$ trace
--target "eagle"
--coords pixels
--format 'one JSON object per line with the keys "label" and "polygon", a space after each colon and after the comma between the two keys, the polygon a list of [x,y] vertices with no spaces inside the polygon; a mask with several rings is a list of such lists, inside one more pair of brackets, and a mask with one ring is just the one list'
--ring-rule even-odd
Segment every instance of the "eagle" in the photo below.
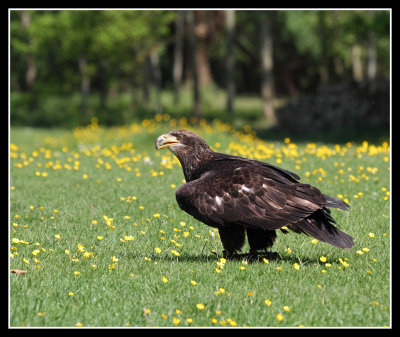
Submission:
{"label": "eagle", "polygon": [[336,223],[330,213],[330,208],[347,210],[350,206],[343,201],[322,193],[318,188],[299,182],[300,178],[297,174],[261,161],[215,152],[207,144],[205,140],[195,133],[188,130],[174,130],[158,137],[155,142],[156,150],[167,148],[180,160],[186,182],[176,190],[176,200],[181,209],[205,224],[218,229],[223,248],[223,256],[227,258],[235,256],[240,252],[245,242],[246,234],[252,257],[265,251],[272,246],[277,236],[276,230],[280,229],[286,234],[288,229],[297,233],[303,233],[339,248],[351,248],[354,244],[353,238],[336,227]]}

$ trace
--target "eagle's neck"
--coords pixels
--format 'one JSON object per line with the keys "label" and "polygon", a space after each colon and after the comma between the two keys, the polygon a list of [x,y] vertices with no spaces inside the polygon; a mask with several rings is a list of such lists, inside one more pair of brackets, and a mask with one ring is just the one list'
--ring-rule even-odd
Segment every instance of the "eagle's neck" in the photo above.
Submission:
{"label": "eagle's neck", "polygon": [[194,176],[195,171],[199,169],[202,165],[212,159],[212,158],[215,153],[212,149],[208,147],[206,148],[198,148],[193,151],[184,151],[176,152],[175,154],[181,164],[185,178],[186,182],[192,181],[197,178],[195,174]]}

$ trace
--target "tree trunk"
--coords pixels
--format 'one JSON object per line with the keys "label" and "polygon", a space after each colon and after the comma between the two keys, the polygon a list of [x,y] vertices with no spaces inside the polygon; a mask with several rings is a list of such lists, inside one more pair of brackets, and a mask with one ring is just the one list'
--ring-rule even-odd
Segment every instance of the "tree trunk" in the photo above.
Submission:
{"label": "tree trunk", "polygon": [[361,56],[361,46],[358,44],[354,44],[352,47],[352,65],[353,79],[358,82],[360,82],[364,79],[363,72],[363,68]]}
{"label": "tree trunk", "polygon": [[194,15],[193,11],[188,11],[186,17],[188,25],[189,35],[189,48],[192,74],[193,82],[193,115],[198,122],[201,115],[201,108],[200,97],[199,84],[198,71],[196,59],[196,51],[197,47],[195,31]]}
{"label": "tree trunk", "polygon": [[178,105],[180,98],[180,88],[182,79],[183,67],[183,27],[184,11],[177,11],[177,15],[175,23],[175,37],[174,56],[173,71],[174,93],[174,103]]}
{"label": "tree trunk", "polygon": [[328,42],[327,41],[327,37],[329,36],[329,32],[327,30],[327,26],[326,22],[327,12],[322,10],[318,11],[319,32],[319,36],[321,51],[319,66],[319,71],[321,83],[324,84],[328,83],[330,79],[330,74],[328,62],[328,56],[327,52],[328,48],[327,46]]}
{"label": "tree trunk", "polygon": [[161,92],[162,88],[161,77],[161,72],[159,62],[159,55],[157,51],[155,51],[150,54],[150,56],[152,71],[156,89],[156,94],[155,113],[157,114],[161,114],[162,112]]}
{"label": "tree trunk", "polygon": [[149,101],[150,90],[151,76],[151,62],[149,57],[146,57],[146,58],[144,62],[143,73],[143,77],[142,96],[142,101],[145,106],[147,106]]}
{"label": "tree trunk", "polygon": [[[28,52],[26,56],[26,64],[25,83],[28,89],[31,90],[35,81],[37,73],[37,70],[33,54],[29,52]],[[24,30],[28,30],[29,24],[30,26],[31,17],[30,13],[27,11],[22,11],[21,14],[21,25]],[[30,39],[31,38],[27,37],[28,41],[27,42],[28,46],[30,43]]]}
{"label": "tree trunk", "polygon": [[81,79],[81,95],[82,99],[81,103],[82,117],[82,121],[84,121],[88,113],[88,101],[90,90],[90,80],[87,69],[87,60],[85,54],[81,54],[79,57],[78,62]]}
{"label": "tree trunk", "polygon": [[260,36],[261,68],[261,91],[263,112],[270,126],[276,125],[277,121],[275,113],[273,101],[274,99],[274,90],[273,67],[273,41],[271,28],[272,24],[272,20],[273,12],[266,12],[261,15],[260,30]]}
{"label": "tree trunk", "polygon": [[226,75],[227,101],[227,110],[229,113],[233,113],[233,104],[235,87],[234,84],[234,57],[233,50],[234,40],[235,18],[235,11],[229,9],[226,13],[226,22],[227,36],[228,34],[227,41],[227,46]]}
{"label": "tree trunk", "polygon": [[205,42],[199,41],[196,48],[195,59],[197,64],[199,83],[201,87],[204,87],[210,85],[213,81],[208,58],[208,52],[209,48]]}
{"label": "tree trunk", "polygon": [[377,69],[377,53],[376,38],[375,34],[371,29],[368,34],[368,49],[367,70],[367,77],[369,81],[373,81],[376,77]]}

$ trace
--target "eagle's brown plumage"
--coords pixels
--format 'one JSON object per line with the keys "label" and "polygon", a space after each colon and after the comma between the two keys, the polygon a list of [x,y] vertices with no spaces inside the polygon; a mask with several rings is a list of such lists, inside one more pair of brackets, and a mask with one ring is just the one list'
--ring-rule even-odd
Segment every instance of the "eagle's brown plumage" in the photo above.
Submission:
{"label": "eagle's brown plumage", "polygon": [[200,136],[188,130],[175,130],[159,137],[156,141],[156,149],[168,147],[178,158],[182,166],[186,182],[176,190],[176,199],[180,208],[198,220],[210,226],[218,228],[220,236],[226,255],[230,255],[243,247],[246,233],[251,252],[271,247],[276,237],[276,231],[284,226],[298,233],[305,233],[336,247],[349,248],[353,246],[353,238],[335,227],[336,223],[330,214],[329,208],[339,208],[345,210],[349,207],[345,202],[321,193],[317,188],[299,182],[300,178],[293,173],[260,161],[214,152]]}

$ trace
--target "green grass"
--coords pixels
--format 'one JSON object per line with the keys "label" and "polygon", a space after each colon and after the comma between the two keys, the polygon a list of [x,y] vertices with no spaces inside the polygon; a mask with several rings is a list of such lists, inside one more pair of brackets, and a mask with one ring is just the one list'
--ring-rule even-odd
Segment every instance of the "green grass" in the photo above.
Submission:
{"label": "green grass", "polygon": [[[311,237],[292,233],[285,235],[279,233],[273,250],[281,253],[282,259],[268,263],[234,260],[218,266],[219,259],[210,251],[221,253],[222,248],[217,231],[195,220],[178,208],[175,199],[175,189],[182,184],[183,175],[179,165],[168,151],[154,151],[154,140],[158,135],[176,127],[189,127],[182,121],[172,121],[167,118],[165,123],[150,121],[119,128],[104,129],[94,126],[73,131],[25,129],[11,129],[10,196],[10,269],[27,270],[25,275],[10,274],[10,326],[81,326],[218,326],[284,327],[311,326],[347,327],[360,326],[382,327],[391,325],[390,258],[390,148],[383,144],[332,144],[280,141],[264,142],[246,133],[239,133],[223,123],[205,124],[195,129],[215,148],[222,152],[255,157],[296,172],[307,182],[320,188],[324,193],[348,199],[351,206],[350,212],[332,211],[340,228],[355,238],[355,247],[350,250],[341,250],[320,242],[313,244]],[[109,227],[103,216],[113,219]],[[283,314],[283,321],[276,320],[277,313]],[[196,308],[199,303],[205,304],[203,309]],[[320,260],[321,255],[327,258],[326,263]],[[269,307],[265,302],[266,298],[272,302]]]}

